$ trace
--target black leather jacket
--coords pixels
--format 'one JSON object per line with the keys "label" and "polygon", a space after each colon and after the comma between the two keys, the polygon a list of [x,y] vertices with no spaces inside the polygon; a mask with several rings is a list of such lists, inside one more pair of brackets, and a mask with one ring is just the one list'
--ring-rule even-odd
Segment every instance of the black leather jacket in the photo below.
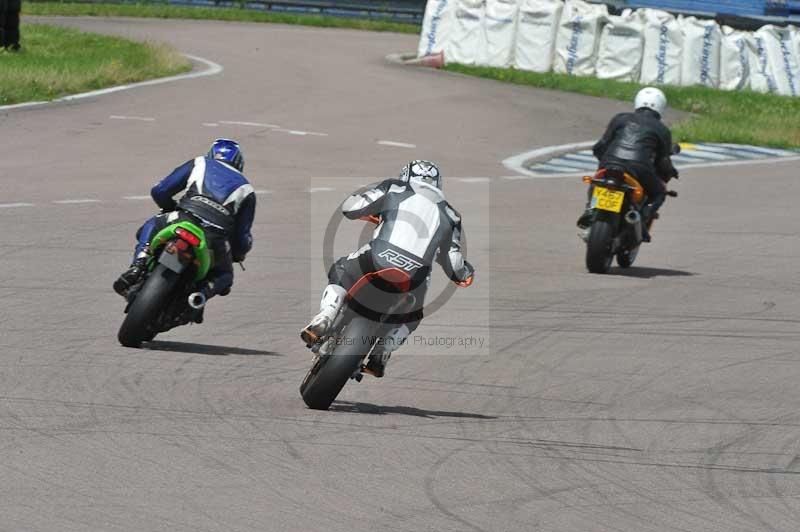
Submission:
{"label": "black leather jacket", "polygon": [[650,109],[640,109],[633,113],[622,113],[615,116],[608,126],[604,136],[593,146],[593,153],[603,165],[609,163],[624,164],[628,161],[665,181],[679,175],[670,158],[672,150],[672,139],[670,129],[662,123],[658,114]]}

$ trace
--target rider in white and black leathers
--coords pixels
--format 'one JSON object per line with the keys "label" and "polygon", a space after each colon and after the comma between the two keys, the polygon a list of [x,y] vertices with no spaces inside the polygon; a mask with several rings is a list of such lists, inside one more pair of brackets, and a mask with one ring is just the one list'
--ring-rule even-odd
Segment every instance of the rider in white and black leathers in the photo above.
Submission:
{"label": "rider in white and black leathers", "polygon": [[427,161],[416,160],[407,164],[397,178],[385,180],[377,186],[362,193],[350,196],[342,206],[343,214],[350,219],[366,219],[370,217],[380,217],[371,242],[349,256],[340,258],[331,268],[328,274],[330,284],[324,290],[319,312],[301,333],[303,340],[310,346],[324,337],[343,304],[347,291],[365,274],[387,268],[401,268],[411,276],[410,288],[417,297],[419,308],[402,324],[390,333],[391,341],[386,342],[381,353],[373,353],[365,369],[374,375],[380,377],[391,352],[399,346],[418,325],[422,317],[422,303],[434,262],[438,262],[451,280],[464,286],[471,284],[475,269],[464,258],[461,245],[461,217],[446,200],[442,192],[442,177],[436,165]]}

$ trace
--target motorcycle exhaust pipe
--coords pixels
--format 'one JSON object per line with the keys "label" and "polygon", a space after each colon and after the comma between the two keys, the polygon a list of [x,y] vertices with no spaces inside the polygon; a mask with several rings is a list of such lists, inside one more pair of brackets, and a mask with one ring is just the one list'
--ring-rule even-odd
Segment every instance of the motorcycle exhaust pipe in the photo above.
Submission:
{"label": "motorcycle exhaust pipe", "polygon": [[189,295],[188,299],[188,303],[190,307],[196,310],[203,309],[207,301],[206,296],[201,292],[196,292]]}
{"label": "motorcycle exhaust pipe", "polygon": [[637,242],[642,242],[642,218],[639,212],[632,209],[627,212],[624,217],[625,221],[629,224],[633,226]]}

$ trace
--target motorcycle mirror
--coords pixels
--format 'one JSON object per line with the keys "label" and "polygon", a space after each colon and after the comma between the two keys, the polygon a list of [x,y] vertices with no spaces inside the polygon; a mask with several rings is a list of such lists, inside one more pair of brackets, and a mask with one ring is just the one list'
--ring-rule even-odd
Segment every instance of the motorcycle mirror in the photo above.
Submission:
{"label": "motorcycle mirror", "polygon": [[679,144],[675,143],[672,147],[672,155],[676,155],[681,153],[681,148]]}

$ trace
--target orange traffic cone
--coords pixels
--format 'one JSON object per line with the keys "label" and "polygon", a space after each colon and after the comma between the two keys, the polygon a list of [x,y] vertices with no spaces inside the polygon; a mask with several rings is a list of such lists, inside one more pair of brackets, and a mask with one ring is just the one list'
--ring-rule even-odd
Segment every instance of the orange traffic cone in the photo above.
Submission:
{"label": "orange traffic cone", "polygon": [[445,60],[443,51],[440,52],[409,60],[405,61],[406,64],[422,66],[434,68],[442,68],[445,64]]}

